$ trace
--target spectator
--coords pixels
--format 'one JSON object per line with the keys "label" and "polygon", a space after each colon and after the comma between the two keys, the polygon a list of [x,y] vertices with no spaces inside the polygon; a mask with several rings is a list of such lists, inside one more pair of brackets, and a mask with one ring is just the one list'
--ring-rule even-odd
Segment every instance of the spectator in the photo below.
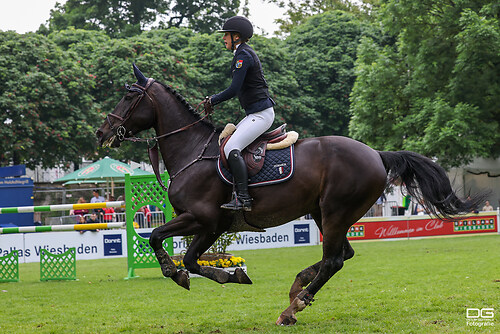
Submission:
{"label": "spectator", "polygon": [[105,202],[105,198],[102,196],[100,196],[99,191],[98,189],[94,189],[93,192],[93,196],[91,200],[91,203],[98,203]]}
{"label": "spectator", "polygon": [[149,206],[145,205],[147,206],[144,206],[144,213],[146,220],[148,229],[150,226],[151,228],[151,209],[150,211]]}
{"label": "spectator", "polygon": [[112,222],[113,220],[115,211],[114,208],[110,207],[108,208],[104,208],[104,221],[107,222]]}
{"label": "spectator", "polygon": [[[476,215],[479,211],[477,207],[472,207],[471,205],[470,212],[476,213]],[[466,202],[470,202],[469,203],[472,201],[470,196],[468,196],[466,200]]]}
{"label": "spectator", "polygon": [[[78,220],[78,224],[86,224],[87,222],[84,216],[82,215],[80,215]],[[80,234],[82,234],[88,230],[80,230],[80,232],[79,230]]]}
{"label": "spectator", "polygon": [[483,206],[482,211],[492,211],[495,209],[489,204],[491,203],[487,200],[486,199],[485,206]]}
{"label": "spectator", "polygon": [[135,218],[141,229],[146,227],[145,223],[147,222],[147,215],[149,212],[149,208],[148,210],[147,206],[141,206],[137,211]]}
{"label": "spectator", "polygon": [[[116,209],[115,207],[115,213],[120,213],[125,212],[125,209],[121,207],[117,207]],[[125,201],[125,199],[124,195],[120,195],[119,197],[118,195],[117,201]]]}
{"label": "spectator", "polygon": [[[99,191],[98,189],[94,189],[93,192],[93,197],[92,197],[90,202],[93,203],[100,203],[105,202],[105,198],[102,196],[100,196]],[[93,209],[93,211],[92,212],[97,214],[99,218],[100,222],[102,222],[102,219],[104,214],[104,210],[102,209]]]}
{"label": "spectator", "polygon": [[383,212],[383,204],[386,200],[385,193],[382,193],[380,197],[377,200],[375,204],[375,209],[374,216],[382,216]]}
{"label": "spectator", "polygon": [[86,223],[100,223],[99,218],[98,220],[97,214],[93,213],[92,213],[88,219],[87,217]]}
{"label": "spectator", "polygon": [[[87,224],[94,224],[101,223],[101,222],[98,217],[96,213],[92,213],[88,219],[86,221]],[[97,232],[100,230],[98,229],[96,229],[94,230],[91,231]]]}
{"label": "spectator", "polygon": [[423,201],[421,201],[417,203],[414,209],[413,215],[423,215],[427,214],[426,210],[422,202]]}
{"label": "spectator", "polygon": [[[89,219],[85,219],[85,217],[83,216],[79,216],[78,224],[85,224],[100,223],[100,221],[98,219],[96,214],[94,213],[92,213]],[[82,234],[87,231],[90,231],[88,230],[79,230],[80,234]],[[95,232],[99,231],[99,229],[98,229],[94,229],[96,230],[89,230]]]}
{"label": "spectator", "polygon": [[[73,210],[73,212],[70,212],[70,215],[76,215],[83,216],[87,214],[89,210],[87,209],[76,209],[78,210]],[[77,204],[82,204],[87,203],[87,202],[84,197],[80,197],[77,202]]]}

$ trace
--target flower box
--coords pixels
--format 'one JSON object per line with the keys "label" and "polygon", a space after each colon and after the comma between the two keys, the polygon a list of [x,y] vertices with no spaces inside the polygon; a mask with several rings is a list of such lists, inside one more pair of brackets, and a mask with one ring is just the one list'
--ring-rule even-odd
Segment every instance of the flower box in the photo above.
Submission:
{"label": "flower box", "polygon": [[[233,273],[237,268],[241,268],[245,273],[247,270],[244,259],[240,257],[236,257],[231,254],[205,253],[198,260],[198,264],[202,266],[208,266],[220,268],[229,273]],[[171,257],[178,269],[185,270],[183,259],[184,255],[175,255]],[[192,277],[196,277],[199,275],[189,275]]]}

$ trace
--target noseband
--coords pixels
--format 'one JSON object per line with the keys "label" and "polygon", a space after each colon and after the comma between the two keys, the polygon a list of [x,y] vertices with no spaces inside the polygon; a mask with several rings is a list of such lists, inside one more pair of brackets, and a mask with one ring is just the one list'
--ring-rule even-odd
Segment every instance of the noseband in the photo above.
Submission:
{"label": "noseband", "polygon": [[[126,89],[130,92],[136,92],[140,94],[139,97],[133,104],[127,112],[124,117],[111,113],[107,115],[106,119],[108,123],[111,130],[116,136],[121,143],[126,139],[125,136],[127,131],[124,125],[127,120],[131,117],[133,111],[139,104],[142,100],[144,96],[147,96],[154,105],[154,102],[150,95],[147,93],[147,89],[156,81],[151,78],[149,78],[145,87],[143,87],[135,83],[131,86],[125,85]],[[119,120],[120,124],[116,128],[111,121],[110,116]],[[132,135],[132,133],[129,134]]]}

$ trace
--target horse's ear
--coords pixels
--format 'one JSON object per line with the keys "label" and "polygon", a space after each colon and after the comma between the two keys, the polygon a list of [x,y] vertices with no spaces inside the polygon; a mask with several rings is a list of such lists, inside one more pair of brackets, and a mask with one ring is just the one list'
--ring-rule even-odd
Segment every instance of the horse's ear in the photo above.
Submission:
{"label": "horse's ear", "polygon": [[134,73],[138,81],[137,82],[138,85],[145,87],[146,85],[148,80],[138,68],[135,64],[136,63],[133,63],[133,67]]}

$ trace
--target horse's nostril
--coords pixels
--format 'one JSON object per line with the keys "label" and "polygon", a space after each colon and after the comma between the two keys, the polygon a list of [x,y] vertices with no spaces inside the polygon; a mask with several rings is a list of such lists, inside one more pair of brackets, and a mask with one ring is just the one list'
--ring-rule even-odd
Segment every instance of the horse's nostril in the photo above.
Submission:
{"label": "horse's nostril", "polygon": [[101,138],[103,134],[104,133],[100,130],[97,130],[96,132],[96,136],[99,138]]}

